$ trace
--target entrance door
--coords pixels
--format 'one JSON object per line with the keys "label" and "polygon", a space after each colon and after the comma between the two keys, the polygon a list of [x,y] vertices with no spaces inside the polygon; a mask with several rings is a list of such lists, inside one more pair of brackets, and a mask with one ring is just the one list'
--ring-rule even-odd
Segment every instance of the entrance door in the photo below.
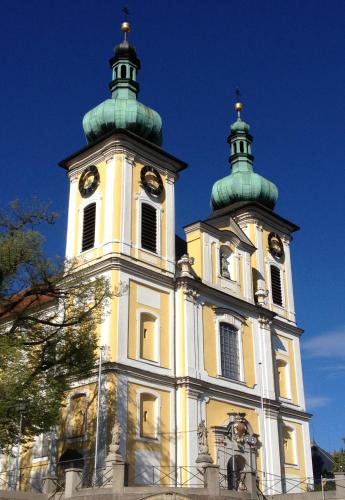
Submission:
{"label": "entrance door", "polygon": [[245,471],[245,458],[240,455],[233,455],[229,460],[227,464],[227,474],[228,490],[240,491],[239,490],[240,481]]}

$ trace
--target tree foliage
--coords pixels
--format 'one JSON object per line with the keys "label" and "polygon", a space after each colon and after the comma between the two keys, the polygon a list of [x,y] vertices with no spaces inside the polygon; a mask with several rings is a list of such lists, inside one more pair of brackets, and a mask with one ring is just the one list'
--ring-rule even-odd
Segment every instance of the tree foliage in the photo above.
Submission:
{"label": "tree foliage", "polygon": [[[332,457],[334,461],[334,467],[333,471],[336,472],[341,472],[345,471],[345,450],[342,446],[339,451],[335,451],[333,452]],[[345,444],[345,438],[342,438],[342,439]]]}
{"label": "tree foliage", "polygon": [[18,402],[25,401],[26,407],[22,421],[22,434],[25,439],[49,430],[57,421],[62,399],[72,377],[88,376],[95,363],[97,342],[96,329],[106,313],[111,293],[107,280],[103,276],[90,277],[79,260],[67,261],[45,257],[44,240],[38,226],[43,223],[54,224],[57,215],[49,212],[48,207],[35,202],[24,206],[17,201],[11,203],[9,209],[0,211],[0,449],[5,449],[17,442],[19,433],[19,413]]}

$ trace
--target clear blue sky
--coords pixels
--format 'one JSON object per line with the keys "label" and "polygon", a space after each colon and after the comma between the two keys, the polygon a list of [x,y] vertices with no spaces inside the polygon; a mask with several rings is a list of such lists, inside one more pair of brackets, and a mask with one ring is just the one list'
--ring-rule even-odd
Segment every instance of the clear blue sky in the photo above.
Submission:
{"label": "clear blue sky", "polygon": [[[312,0],[231,1],[178,0],[172,1],[132,0],[128,2],[133,30],[129,38],[135,45],[142,64],[139,80],[141,87],[140,99],[160,112],[163,118],[165,149],[189,163],[189,169],[182,174],[177,187],[177,228],[208,215],[210,193],[213,182],[228,173],[228,148],[226,140],[230,123],[234,120],[233,104],[235,87],[241,88],[245,107],[242,117],[250,123],[254,139],[255,169],[278,185],[280,193],[276,211],[301,226],[302,230],[294,236],[292,251],[296,302],[299,323],[306,331],[303,337],[305,387],[310,409],[314,414],[312,430],[317,441],[327,449],[338,448],[345,433],[344,422],[345,411],[344,390],[345,361],[344,268],[345,228],[344,175],[345,93],[344,34],[345,2],[341,0],[324,1]],[[56,227],[48,233],[50,254],[64,254],[68,183],[63,170],[57,167],[57,162],[85,145],[81,122],[84,113],[107,97],[110,72],[107,64],[113,48],[121,39],[120,29],[122,3],[106,0],[2,0],[0,25],[1,69],[0,89],[2,204],[16,197],[27,198],[34,194],[44,200],[50,200],[62,216]]]}

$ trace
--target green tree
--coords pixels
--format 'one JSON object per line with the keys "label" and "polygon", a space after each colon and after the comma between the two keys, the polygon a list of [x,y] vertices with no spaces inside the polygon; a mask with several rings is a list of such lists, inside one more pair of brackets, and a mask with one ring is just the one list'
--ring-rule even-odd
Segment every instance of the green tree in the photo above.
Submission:
{"label": "green tree", "polygon": [[16,201],[10,204],[9,209],[0,211],[0,449],[5,450],[18,441],[20,415],[17,401],[25,400],[26,408],[22,423],[23,439],[29,439],[33,436],[47,431],[57,422],[62,401],[71,379],[88,375],[96,363],[97,347],[96,327],[107,313],[109,301],[112,295],[107,280],[101,276],[91,277],[80,261],[66,261],[46,257],[44,250],[44,239],[38,228],[42,223],[53,224],[57,217],[47,207],[34,202],[25,206]]}
{"label": "green tree", "polygon": [[[336,472],[345,471],[345,449],[343,448],[342,448],[338,451],[333,452],[332,456],[334,461],[334,472]],[[345,438],[342,438],[342,439],[345,444]]]}

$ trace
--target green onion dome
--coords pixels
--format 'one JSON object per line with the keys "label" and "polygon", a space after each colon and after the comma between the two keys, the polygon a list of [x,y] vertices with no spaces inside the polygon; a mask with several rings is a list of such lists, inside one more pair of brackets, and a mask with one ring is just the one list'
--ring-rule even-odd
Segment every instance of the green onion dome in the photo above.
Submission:
{"label": "green onion dome", "polygon": [[241,120],[240,113],[242,106],[239,102],[235,104],[238,111],[238,117],[236,122],[231,125],[231,129],[228,141],[231,149],[230,162],[232,171],[231,174],[215,182],[212,189],[211,200],[211,207],[215,210],[225,207],[237,202],[244,201],[254,201],[262,204],[271,209],[275,206],[278,196],[278,190],[275,184],[253,171],[253,162],[254,158],[251,152],[252,137],[249,133],[250,126]]}
{"label": "green onion dome", "polygon": [[122,30],[125,34],[125,38],[121,44],[114,48],[114,55],[109,61],[112,68],[112,80],[109,86],[113,96],[100,104],[86,113],[83,119],[83,127],[88,143],[90,143],[106,133],[116,129],[126,129],[158,145],[162,144],[162,121],[160,116],[157,112],[141,103],[137,99],[137,95],[139,91],[139,85],[137,82],[137,74],[140,68],[140,62],[137,57],[135,49],[127,42],[127,33],[129,30],[129,24],[125,21],[122,25]]}

